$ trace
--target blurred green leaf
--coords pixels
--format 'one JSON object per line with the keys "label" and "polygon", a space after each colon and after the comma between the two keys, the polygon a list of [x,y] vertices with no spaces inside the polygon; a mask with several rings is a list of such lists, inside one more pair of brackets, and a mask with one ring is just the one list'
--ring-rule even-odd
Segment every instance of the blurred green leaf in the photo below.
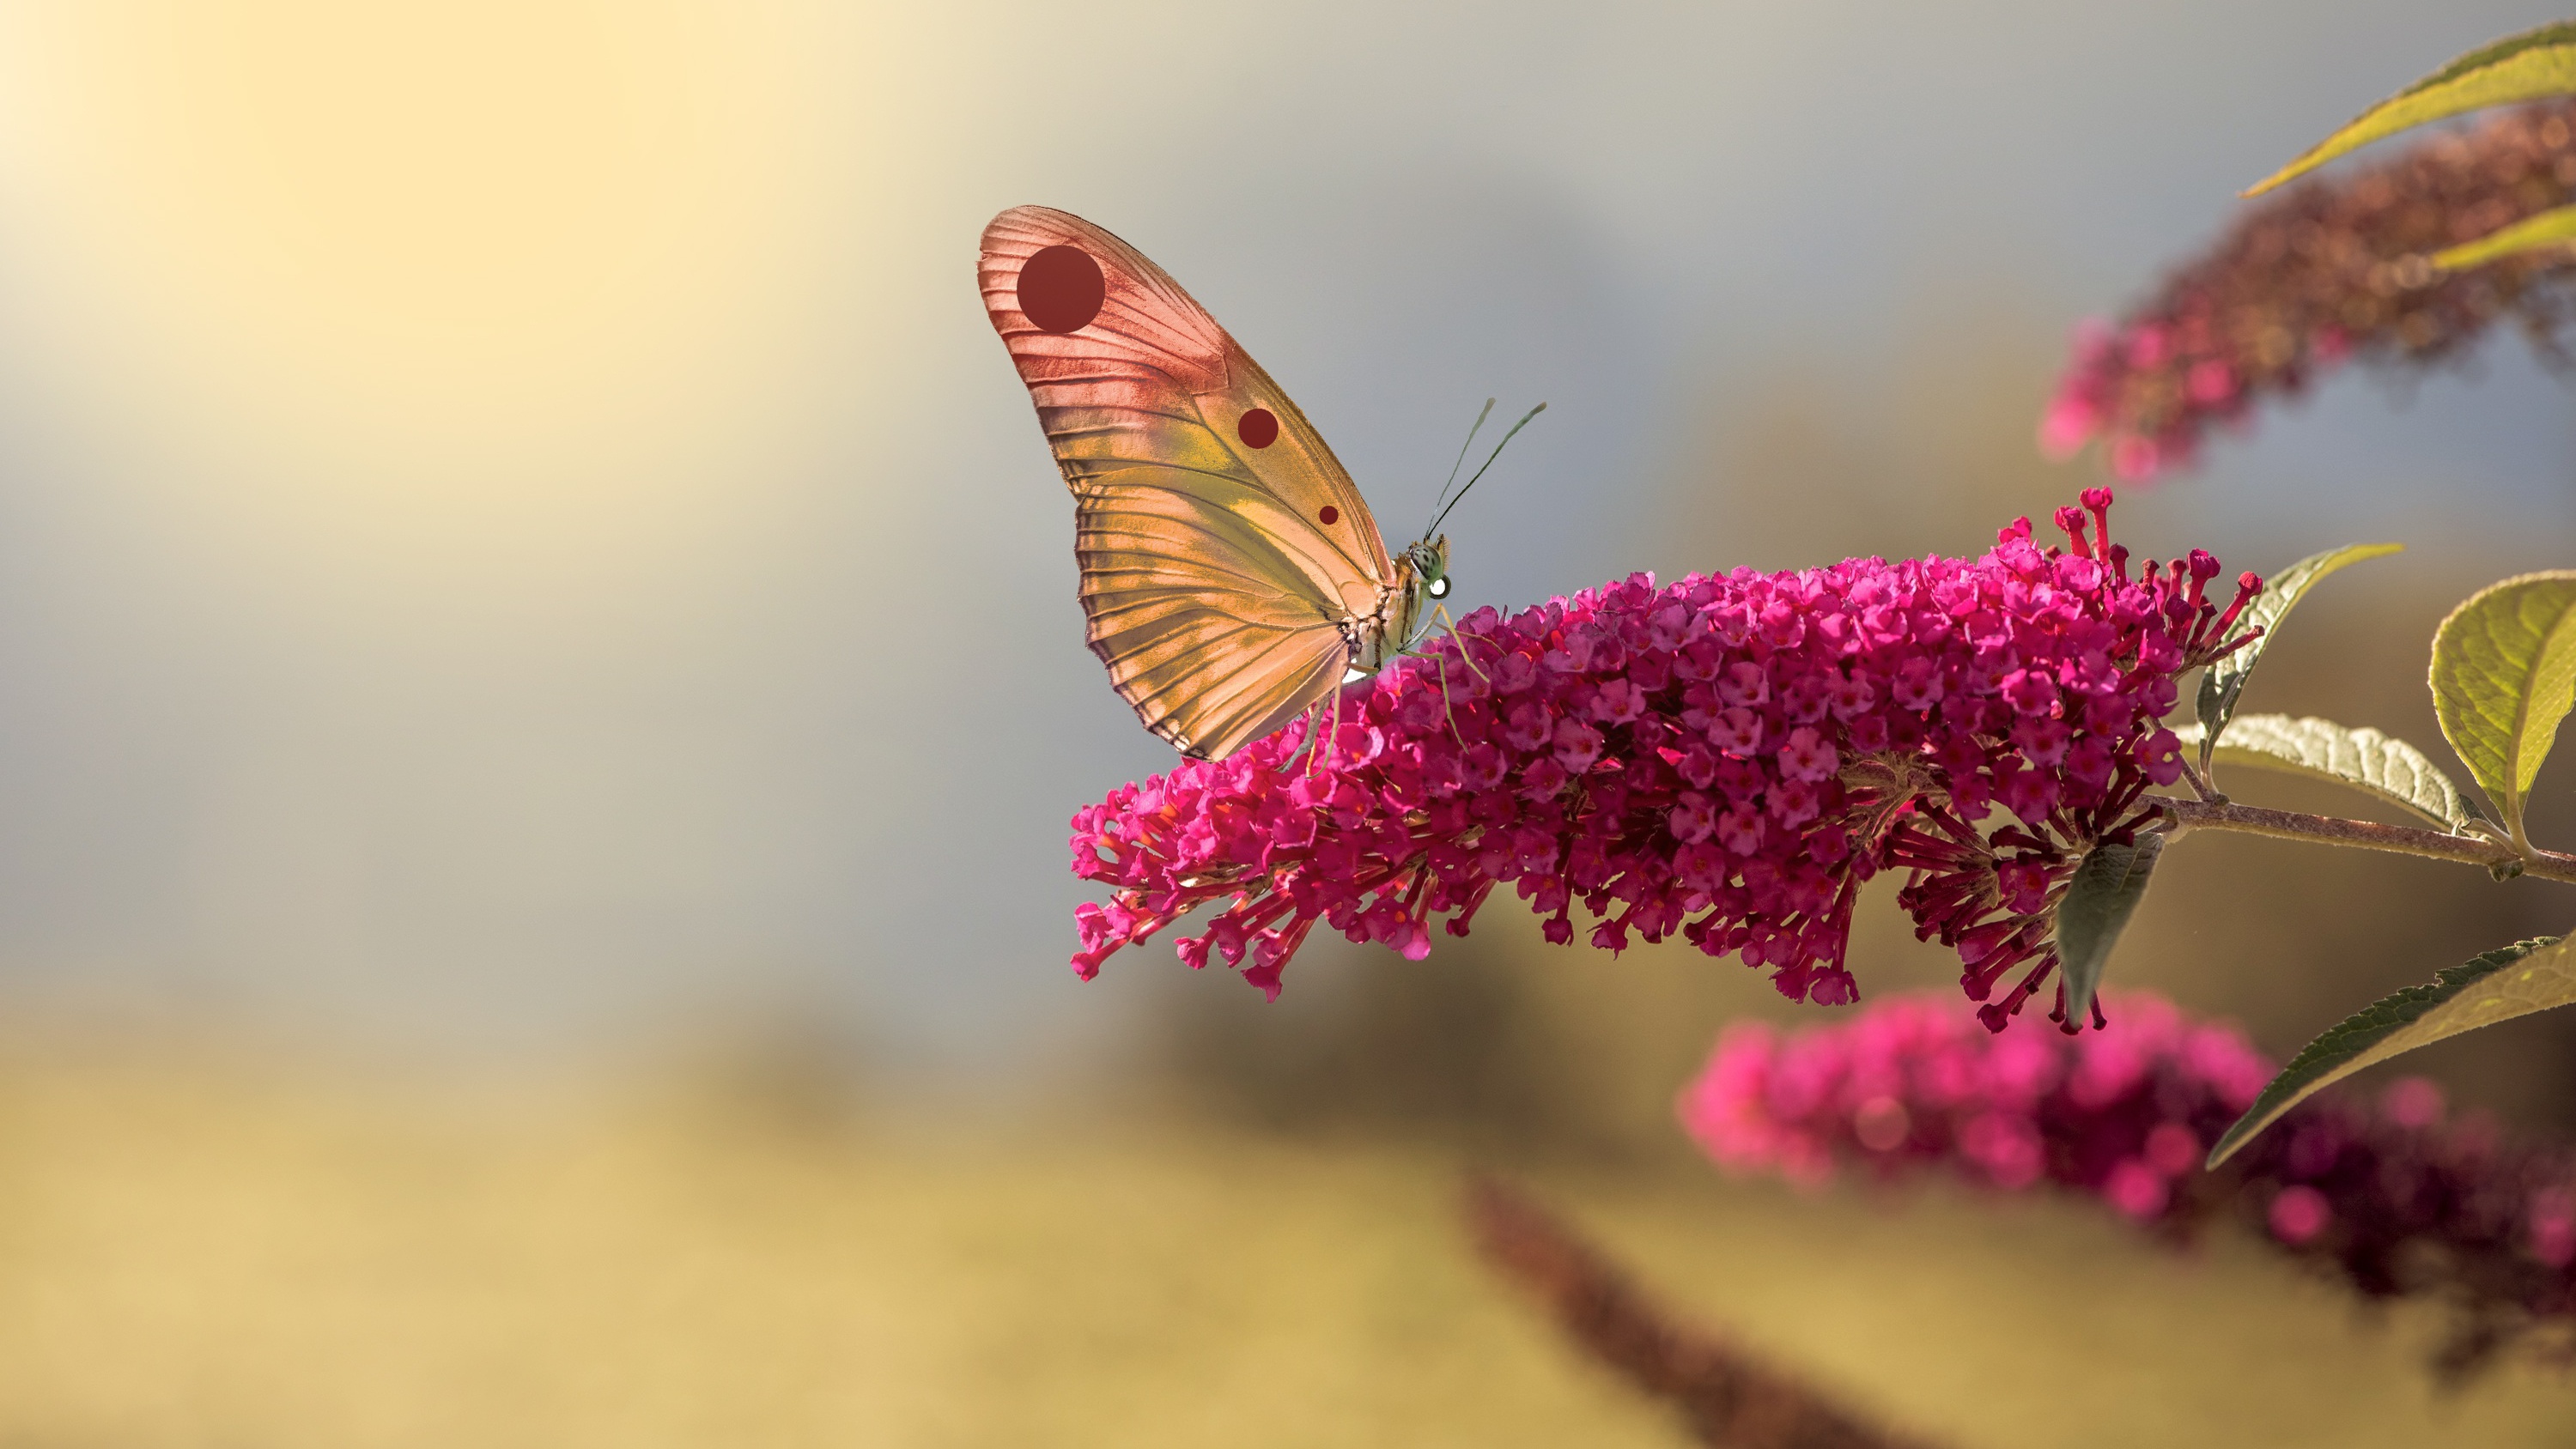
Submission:
{"label": "blurred green leaf", "polygon": [[[2235,718],[2213,758],[2219,763],[2248,766],[2342,783],[2402,807],[2456,833],[2475,817],[2454,782],[2416,747],[2367,727],[2355,729],[2314,717],[2295,718],[2277,714],[2254,714]],[[2198,744],[2204,732],[2195,724],[2176,731],[2186,745]]]}
{"label": "blurred green leaf", "polygon": [[2434,641],[2429,680],[2441,728],[2489,800],[2518,848],[2529,848],[2521,816],[2524,799],[2576,694],[2576,572],[2558,571],[2516,577],[2495,584],[2464,601],[2439,627]]}
{"label": "blurred green leaf", "polygon": [[2066,995],[2067,1022],[2082,1023],[2091,1006],[2112,948],[2144,894],[2165,840],[2162,834],[2141,834],[2134,845],[2098,844],[2080,862],[2056,911],[2055,938]]}
{"label": "blurred green leaf", "polygon": [[2276,1119],[2314,1092],[2363,1068],[2433,1042],[2497,1022],[2576,1002],[2576,947],[2557,937],[2540,937],[2480,955],[2461,966],[2440,971],[2434,983],[2405,988],[2356,1013],[2310,1042],[2213,1146],[2206,1165],[2215,1168]]}
{"label": "blurred green leaf", "polygon": [[2261,635],[2203,671],[2195,708],[2201,728],[2199,763],[2205,774],[2216,742],[2223,736],[2251,672],[2271,643],[2282,619],[2314,583],[2351,563],[2403,551],[2402,543],[2351,544],[2299,559],[2272,576],[2236,622],[2239,633],[2260,627]]}
{"label": "blurred green leaf", "polygon": [[2576,205],[2547,210],[2500,229],[2480,239],[2433,254],[2430,260],[2436,268],[2451,270],[2467,269],[2514,255],[2576,243]]}
{"label": "blurred green leaf", "polygon": [[2369,109],[2286,166],[2240,194],[2259,195],[2362,146],[2417,125],[2485,107],[2576,92],[2576,22],[2557,22],[2503,39],[2462,56]]}

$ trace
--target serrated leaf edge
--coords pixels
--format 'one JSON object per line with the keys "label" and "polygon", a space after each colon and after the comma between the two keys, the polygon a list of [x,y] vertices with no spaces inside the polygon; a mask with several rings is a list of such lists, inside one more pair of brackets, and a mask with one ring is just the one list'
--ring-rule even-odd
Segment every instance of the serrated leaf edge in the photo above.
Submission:
{"label": "serrated leaf edge", "polygon": [[2399,125],[2371,130],[2372,122],[2406,103],[2539,49],[2576,49],[2576,21],[2557,21],[2509,36],[2470,51],[2371,106],[2274,173],[2239,194],[2249,198],[2274,189],[2341,156],[2412,127],[2472,110],[2566,92],[2571,87],[2560,83],[2432,110]]}
{"label": "serrated leaf edge", "polygon": [[[2066,1022],[2081,1023],[2091,1006],[2109,958],[2146,891],[2166,840],[2161,834],[2141,833],[2132,846],[2095,845],[2078,865],[2067,891],[2058,901],[2054,937],[2060,959],[2061,980],[2066,990]],[[2082,967],[2083,981],[2065,938],[2066,906],[2076,899],[2075,891],[2086,878],[2086,870],[2107,851],[2127,851],[2128,857],[2117,880],[2108,888],[2111,905],[2096,958]]]}
{"label": "serrated leaf edge", "polygon": [[[2544,570],[2509,577],[2479,589],[2453,609],[2437,627],[2428,668],[2428,687],[2435,701],[2437,722],[2447,742],[2500,817],[2500,821],[2518,850],[2528,848],[2520,813],[2528,785],[2521,781],[2519,743],[2505,762],[2510,768],[2503,795],[2485,778],[2453,732],[2452,720],[2445,716],[2440,670],[2444,654],[2443,643],[2457,623],[2493,595],[2543,580],[2576,581],[2576,570]],[[2532,691],[2519,690],[2514,705],[2515,724],[2508,734],[2509,742],[2519,742],[2526,733]],[[2576,618],[2575,603],[2543,637],[2543,655],[2548,638]]]}
{"label": "serrated leaf edge", "polygon": [[[2347,727],[2319,717],[2262,713],[2232,717],[2229,728],[2236,732],[2211,755],[2214,760],[2335,782],[2410,812],[2454,834],[2466,832],[2481,820],[2458,785],[2421,748],[2371,727]],[[2421,802],[2365,778],[2311,765],[2305,760],[2247,742],[2249,738],[2264,738],[2258,725],[2286,729],[2321,726],[2346,736],[2362,754],[2376,754],[2379,747],[2393,746],[2412,754],[2416,771],[2439,783],[2457,814],[2426,809]],[[2203,727],[2195,723],[2178,727],[2176,735],[2185,746],[2197,745],[2203,737]]]}
{"label": "serrated leaf edge", "polygon": [[2264,588],[2247,607],[2237,626],[2262,631],[2233,654],[2204,668],[2195,699],[2195,714],[2206,731],[2199,752],[2199,765],[2205,774],[2217,744],[2234,715],[2238,700],[2283,620],[2318,582],[2352,564],[2404,551],[2401,543],[2354,543],[2319,551],[2290,563],[2265,582]]}
{"label": "serrated leaf edge", "polygon": [[2576,242],[2576,204],[2546,210],[2490,233],[2481,238],[2432,254],[2428,260],[2436,269],[2449,271],[2464,270],[2527,252]]}
{"label": "serrated leaf edge", "polygon": [[[2307,1043],[2212,1146],[2204,1165],[2213,1170],[2276,1120],[2318,1090],[2375,1062],[2362,1060],[2373,1047],[2478,982],[2540,950],[2562,943],[2563,936],[2533,937],[2471,958],[2460,966],[2439,969],[2434,982],[2402,988],[2352,1014]],[[2347,1048],[2347,1037],[2362,1037]]]}

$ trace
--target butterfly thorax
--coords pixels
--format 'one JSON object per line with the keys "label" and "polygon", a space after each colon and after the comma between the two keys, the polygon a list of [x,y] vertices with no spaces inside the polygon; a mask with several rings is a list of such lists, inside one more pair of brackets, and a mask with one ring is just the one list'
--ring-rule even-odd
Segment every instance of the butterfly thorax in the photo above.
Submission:
{"label": "butterfly thorax", "polygon": [[1447,571],[1448,546],[1446,536],[1413,544],[1393,558],[1393,579],[1381,589],[1377,608],[1370,615],[1344,620],[1343,630],[1350,647],[1350,668],[1365,673],[1374,673],[1407,649],[1425,626],[1430,600],[1442,593]]}

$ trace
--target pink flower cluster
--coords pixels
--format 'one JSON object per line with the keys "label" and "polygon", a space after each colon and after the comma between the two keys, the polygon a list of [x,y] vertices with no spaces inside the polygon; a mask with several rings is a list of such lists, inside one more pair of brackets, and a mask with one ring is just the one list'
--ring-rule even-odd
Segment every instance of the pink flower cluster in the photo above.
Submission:
{"label": "pink flower cluster", "polygon": [[2513,318],[2553,364],[2570,361],[2559,344],[2576,264],[2561,249],[2535,252],[2457,273],[2436,272],[2427,256],[2576,199],[2576,102],[2555,101],[2496,113],[2469,130],[2428,136],[2376,165],[2300,184],[2248,209],[2215,247],[2184,265],[2116,328],[2094,320],[2077,329],[2072,358],[2040,425],[2039,444],[2050,456],[2068,457],[2099,435],[2113,476],[2132,482],[2191,466],[2212,427],[2238,424],[2264,399],[2297,396],[2315,379],[2353,360],[2412,370],[2460,357],[2493,322]]}
{"label": "pink flower cluster", "polygon": [[1215,762],[1193,762],[1087,807],[1073,819],[1073,871],[1114,887],[1112,900],[1079,908],[1079,974],[1206,903],[1229,902],[1179,953],[1194,968],[1217,956],[1275,998],[1285,964],[1316,923],[1421,958],[1436,916],[1459,936],[1497,885],[1508,884],[1543,917],[1550,941],[1571,942],[1575,904],[1597,920],[1590,941],[1606,950],[1680,934],[1706,952],[1769,968],[1783,995],[1832,1004],[1858,998],[1843,956],[1859,884],[1890,866],[1913,873],[1902,898],[1923,933],[1958,947],[1970,996],[1983,1002],[2012,967],[2030,969],[1986,1014],[1997,1030],[2054,966],[2048,921],[2067,877],[2093,843],[2131,839],[2159,810],[2145,789],[2179,777],[2179,743],[2157,721],[2176,701],[2175,675],[2227,652],[2230,625],[2260,582],[2246,574],[2224,608],[2206,592],[2219,567],[2205,552],[2135,571],[2107,534],[2108,489],[2056,515],[2069,545],[2042,549],[2020,519],[1980,559],[1856,560],[1800,573],[1696,575],[1660,589],[1645,574],[1505,617],[1489,609],[1340,697],[1338,728],[1301,761],[1302,723]]}
{"label": "pink flower cluster", "polygon": [[2118,992],[2107,1028],[2077,1037],[1979,1032],[1931,996],[1894,997],[1844,1023],[1785,1035],[1758,1024],[1731,1027],[1676,1106],[1684,1127],[1717,1164],[1735,1172],[1770,1172],[1813,1187],[1849,1163],[1883,1178],[1942,1168],[2005,1191],[2049,1184],[2094,1196],[2123,1216],[2176,1236],[2213,1217],[2234,1217],[2373,1297],[2440,1291],[2466,1312],[2447,1367],[2463,1368],[2515,1332],[2543,1321],[2576,1326],[2576,1160],[2505,1144],[2480,1122],[2445,1125],[2440,1091],[2418,1077],[2388,1087],[2375,1110],[2329,1093],[2296,1108],[2212,1174],[2200,1170],[2207,1149],[2252,1102],[2275,1070],[2231,1027],[2194,1020],[2152,993]]}
{"label": "pink flower cluster", "polygon": [[[2187,471],[2197,464],[2204,435],[2215,425],[2239,424],[2249,415],[2256,395],[2237,366],[2215,342],[2205,298],[2189,294],[2179,304],[2184,316],[2135,315],[2116,328],[2101,318],[2087,317],[2075,326],[2069,361],[2039,427],[2039,447],[2052,461],[2070,459],[2098,435],[2107,434],[2104,462],[2113,478],[2139,484],[2171,471]],[[2349,352],[2349,341],[2339,329],[2327,326],[2305,341],[2302,373],[2278,379],[2277,388],[2290,396],[2303,391],[2309,374],[2334,370]],[[2152,390],[2156,397],[2143,401],[2130,395]]]}

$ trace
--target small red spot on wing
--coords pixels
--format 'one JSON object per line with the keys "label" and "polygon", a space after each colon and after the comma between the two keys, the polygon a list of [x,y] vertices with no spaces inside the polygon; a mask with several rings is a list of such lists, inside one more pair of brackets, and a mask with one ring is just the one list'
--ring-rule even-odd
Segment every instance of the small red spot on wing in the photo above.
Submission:
{"label": "small red spot on wing", "polygon": [[1023,266],[1017,284],[1017,299],[1024,316],[1043,331],[1060,334],[1073,332],[1092,322],[1105,302],[1105,280],[1097,262],[1079,247],[1058,244],[1039,250]]}
{"label": "small red spot on wing", "polygon": [[1276,416],[1266,409],[1256,407],[1243,414],[1238,423],[1238,436],[1246,445],[1255,449],[1266,449],[1277,439],[1279,426]]}
{"label": "small red spot on wing", "polygon": [[1328,526],[1336,523],[1340,515],[1336,507],[1328,504],[1319,509],[1318,518],[1321,523]]}

